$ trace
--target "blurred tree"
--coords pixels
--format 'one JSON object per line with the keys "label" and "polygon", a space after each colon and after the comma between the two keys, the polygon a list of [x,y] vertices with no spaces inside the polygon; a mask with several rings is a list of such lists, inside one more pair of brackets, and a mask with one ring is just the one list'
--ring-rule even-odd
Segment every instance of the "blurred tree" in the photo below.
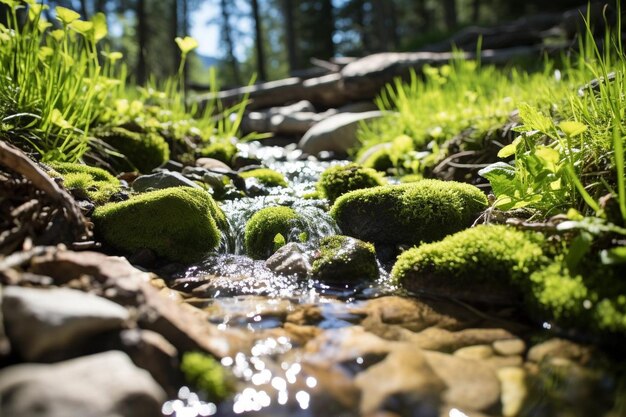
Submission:
{"label": "blurred tree", "polygon": [[259,11],[259,5],[257,0],[251,0],[251,5],[253,20],[254,20],[255,36],[256,63],[258,79],[260,81],[267,81],[267,75],[265,67],[265,62],[264,45],[262,31],[262,23]]}

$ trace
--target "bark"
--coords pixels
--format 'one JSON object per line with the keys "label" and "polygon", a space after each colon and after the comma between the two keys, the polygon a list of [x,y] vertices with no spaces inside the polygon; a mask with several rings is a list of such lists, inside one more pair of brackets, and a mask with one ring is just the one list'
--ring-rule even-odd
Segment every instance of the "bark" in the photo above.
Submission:
{"label": "bark", "polygon": [[232,28],[230,22],[230,12],[227,0],[220,0],[222,19],[222,36],[226,49],[226,58],[231,68],[234,80],[236,84],[241,84],[241,77],[237,60],[234,54],[234,42],[232,34]]}
{"label": "bark", "polygon": [[137,26],[137,40],[138,48],[136,80],[138,85],[144,85],[147,79],[146,51],[148,40],[148,30],[145,5],[145,0],[137,0],[136,10]]}
{"label": "bark", "polygon": [[456,28],[458,24],[458,17],[457,13],[456,0],[443,0],[442,3],[444,10],[444,19],[445,25],[448,30],[452,30]]}
{"label": "bark", "polygon": [[261,81],[267,81],[267,76],[265,68],[265,57],[263,44],[262,29],[261,19],[260,17],[258,1],[256,0],[251,0],[252,12],[255,25],[255,40],[256,58],[258,78]]}
{"label": "bark", "polygon": [[298,59],[296,47],[296,34],[294,25],[294,21],[293,0],[283,0],[283,14],[285,22],[286,33],[285,35],[287,46],[288,61],[290,73],[298,69]]}

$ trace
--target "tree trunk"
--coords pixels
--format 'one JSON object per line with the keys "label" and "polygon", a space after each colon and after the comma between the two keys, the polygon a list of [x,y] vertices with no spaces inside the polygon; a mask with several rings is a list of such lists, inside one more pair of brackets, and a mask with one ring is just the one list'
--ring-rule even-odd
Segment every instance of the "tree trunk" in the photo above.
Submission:
{"label": "tree trunk", "polygon": [[443,0],[442,2],[444,10],[444,19],[445,25],[448,30],[453,30],[457,27],[458,23],[458,17],[457,13],[456,0]]}
{"label": "tree trunk", "polygon": [[480,9],[481,1],[479,0],[473,0],[472,5],[472,23],[474,24],[478,24],[480,17]]}
{"label": "tree trunk", "polygon": [[296,46],[296,36],[294,22],[293,0],[282,0],[283,10],[283,15],[285,22],[285,27],[286,31],[285,35],[289,68],[290,73],[298,69],[298,60]]}
{"label": "tree trunk", "polygon": [[416,14],[420,17],[421,23],[419,27],[418,26],[418,31],[423,32],[429,32],[432,27],[432,23],[431,14],[428,8],[425,0],[417,0],[415,4],[416,8]]}
{"label": "tree trunk", "polygon": [[231,68],[234,82],[239,86],[241,83],[241,77],[238,66],[238,63],[234,54],[234,43],[232,35],[232,28],[230,24],[230,11],[228,8],[228,4],[227,0],[220,0],[221,11],[222,15],[222,35],[226,48],[227,60]]}
{"label": "tree trunk", "polygon": [[145,6],[145,0],[137,0],[136,10],[137,26],[137,35],[138,49],[136,77],[137,83],[139,85],[145,84],[147,78],[146,57],[146,50],[148,39],[148,31]]}
{"label": "tree trunk", "polygon": [[258,0],[251,0],[252,11],[255,27],[255,38],[256,60],[258,77],[259,81],[267,81],[267,76],[265,68],[265,58],[263,45],[262,30],[261,20],[259,11]]}
{"label": "tree trunk", "polygon": [[[172,42],[174,42],[174,39],[179,36],[178,11],[178,0],[171,0],[171,12],[170,20],[171,26],[170,28],[171,32],[170,37]],[[180,64],[181,51],[175,43],[172,49],[172,68],[176,72]]]}
{"label": "tree trunk", "polygon": [[80,2],[81,10],[81,14],[83,19],[88,20],[89,18],[89,16],[87,4],[87,0],[81,0]]}

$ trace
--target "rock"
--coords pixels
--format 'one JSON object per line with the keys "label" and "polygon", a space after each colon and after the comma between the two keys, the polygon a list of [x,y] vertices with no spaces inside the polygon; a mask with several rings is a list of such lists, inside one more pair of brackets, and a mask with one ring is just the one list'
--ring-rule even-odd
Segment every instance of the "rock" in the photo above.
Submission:
{"label": "rock", "polygon": [[431,368],[428,362],[422,353],[409,346],[406,346],[392,351],[384,360],[370,367],[356,376],[355,385],[362,390],[360,409],[361,415],[365,415],[379,411],[391,411],[403,416],[407,415],[421,417],[438,416],[440,393],[447,387],[444,383]]}
{"label": "rock", "polygon": [[[246,252],[252,259],[266,259],[274,253],[274,252],[287,242],[296,240],[298,235],[303,228],[303,220],[292,208],[284,206],[265,207],[258,211],[247,221],[245,229],[244,242]],[[278,235],[282,236],[282,242],[276,240]]]}
{"label": "rock", "polygon": [[310,273],[311,267],[308,256],[303,246],[295,242],[290,242],[280,248],[271,256],[265,261],[265,266],[276,273],[286,275],[294,275],[300,278],[304,278]]}
{"label": "rock", "polygon": [[31,364],[13,366],[0,371],[0,408],[4,415],[15,417],[58,417],[79,416],[102,417],[152,417],[160,415],[161,405],[165,399],[165,393],[147,372],[134,366],[126,354],[118,351],[110,351],[103,353],[79,358],[51,365]]}
{"label": "rock", "polygon": [[132,189],[137,192],[145,192],[151,189],[163,189],[175,187],[188,187],[202,189],[199,185],[185,177],[185,176],[178,172],[162,170],[153,174],[139,176],[132,184]]}
{"label": "rock", "polygon": [[423,180],[418,182],[396,185],[388,185],[352,191],[339,197],[332,206],[331,214],[344,234],[378,244],[400,244],[415,245],[425,242],[437,241],[450,234],[471,226],[481,211],[487,207],[487,197],[477,188],[471,185],[451,181]]}
{"label": "rock", "polygon": [[528,360],[532,362],[538,363],[551,358],[558,358],[567,359],[580,364],[584,364],[590,361],[593,355],[593,352],[592,348],[586,346],[580,345],[568,340],[556,338],[553,338],[530,348],[527,357]]}
{"label": "rock", "polygon": [[226,220],[224,214],[209,194],[205,190],[188,187],[177,187],[147,192],[120,203],[112,203],[99,207],[94,211],[93,218],[98,234],[110,245],[117,249],[132,253],[144,248],[151,249],[159,256],[175,262],[194,262],[200,260],[219,245],[222,229],[226,228]]}
{"label": "rock", "polygon": [[203,158],[198,158],[195,162],[196,166],[209,170],[213,171],[217,171],[230,172],[231,168],[223,162],[213,158],[201,157]]}
{"label": "rock", "polygon": [[501,391],[499,381],[494,371],[488,366],[479,361],[466,359],[437,352],[424,351],[425,359],[436,375],[446,384],[447,388],[443,395],[443,399],[447,404],[457,407],[462,410],[466,409],[484,412],[498,412]]}
{"label": "rock", "polygon": [[356,133],[360,122],[374,120],[382,117],[383,112],[377,111],[372,112],[354,113],[340,113],[329,117],[314,125],[307,131],[298,144],[299,148],[305,152],[311,154],[316,154],[323,151],[331,151],[339,153],[345,153],[357,144]]}
{"label": "rock", "polygon": [[114,158],[116,167],[120,170],[138,170],[143,173],[147,173],[167,162],[170,156],[169,146],[163,137],[156,133],[151,132],[147,133],[140,133],[131,131],[121,127],[107,127],[94,131],[95,136],[101,139],[125,156],[125,159]]}
{"label": "rock", "polygon": [[467,359],[482,360],[490,358],[494,355],[494,349],[489,345],[476,345],[464,347],[459,349],[454,352],[454,356]]}
{"label": "rock", "polygon": [[526,379],[526,373],[523,368],[517,367],[508,367],[497,370],[498,379],[500,380],[502,392],[501,396],[502,408],[502,413],[504,417],[511,417],[519,415],[527,396]]}
{"label": "rock", "polygon": [[455,332],[448,331],[448,330],[431,327],[424,330],[419,333],[410,335],[406,340],[422,349],[433,350],[445,352],[452,352],[463,347],[485,344],[490,344],[497,340],[511,339],[514,336],[509,332],[503,329],[467,329]]}
{"label": "rock", "polygon": [[321,174],[316,187],[321,196],[328,199],[332,204],[337,198],[346,193],[351,191],[379,186],[385,184],[386,182],[382,175],[373,169],[364,167],[355,163],[351,163],[346,165],[335,165],[328,168]]}
{"label": "rock", "polygon": [[119,305],[100,297],[70,289],[39,289],[15,287],[4,288],[2,305],[4,318],[12,345],[23,358],[29,361],[46,361],[68,353],[74,346],[86,344],[93,336],[121,328],[124,321],[129,318],[128,311]]}
{"label": "rock", "polygon": [[498,340],[493,343],[493,347],[496,353],[503,356],[508,356],[521,355],[525,352],[526,348],[525,342],[523,340],[515,338],[516,339],[502,340]]}
{"label": "rock", "polygon": [[545,260],[541,244],[543,237],[514,230],[502,225],[480,225],[475,227],[455,233],[438,242],[423,245],[406,251],[400,255],[392,270],[392,277],[408,290],[420,293],[439,295],[477,302],[496,304],[514,305],[520,303],[527,281],[528,273],[540,267]]}
{"label": "rock", "polygon": [[320,247],[313,260],[311,272],[312,276],[322,281],[329,282],[347,282],[360,279],[371,280],[378,278],[379,274],[374,246],[370,244],[348,236],[335,235],[323,238],[320,243]]}
{"label": "rock", "polygon": [[[0,285],[0,358],[1,358],[9,354],[11,350],[10,342],[6,334],[4,316],[2,312],[3,298],[3,292],[4,290],[2,285]],[[2,362],[0,359],[0,363]]]}

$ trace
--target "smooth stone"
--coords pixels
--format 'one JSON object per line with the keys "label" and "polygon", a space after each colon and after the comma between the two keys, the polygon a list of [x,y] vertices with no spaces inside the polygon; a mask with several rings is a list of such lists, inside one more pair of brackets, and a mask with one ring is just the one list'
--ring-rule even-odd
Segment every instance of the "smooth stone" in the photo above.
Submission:
{"label": "smooth stone", "polygon": [[510,339],[514,336],[505,329],[467,329],[454,332],[442,329],[431,327],[424,330],[416,334],[408,335],[406,340],[423,349],[445,352],[452,352],[464,347],[476,345],[490,344],[497,340]]}
{"label": "smooth stone", "polygon": [[223,162],[213,158],[204,157],[198,158],[195,162],[196,166],[204,169],[211,170],[229,172],[232,170],[228,165]]}
{"label": "smooth stone", "polygon": [[459,408],[484,412],[498,412],[501,392],[500,384],[495,372],[488,366],[479,361],[460,358],[455,356],[437,352],[423,351],[428,363],[438,377],[448,386],[443,395],[445,403]]}
{"label": "smooth stone", "polygon": [[507,340],[501,340],[495,341],[492,345],[496,353],[503,356],[507,356],[522,355],[526,349],[526,345],[524,341],[520,339],[511,339]]}
{"label": "smooth stone", "polygon": [[504,417],[512,417],[517,416],[522,409],[525,400],[528,394],[526,384],[526,373],[522,367],[506,367],[498,370],[497,375],[500,381],[502,391],[501,395],[502,409],[502,413]]}
{"label": "smooth stone", "polygon": [[323,151],[330,151],[340,153],[345,153],[357,144],[356,133],[361,121],[375,120],[383,116],[383,112],[377,111],[369,111],[371,112],[353,113],[339,113],[329,117],[312,126],[303,136],[298,145],[302,151],[311,154],[316,154]]}
{"label": "smooth stone", "polygon": [[304,247],[296,242],[290,242],[280,248],[271,256],[265,261],[265,266],[276,273],[286,275],[294,275],[300,278],[304,278],[311,272],[311,265],[308,256]]}
{"label": "smooth stone", "polygon": [[146,371],[136,367],[127,355],[119,351],[110,351],[49,365],[45,364],[29,364],[13,366],[0,371],[0,409],[3,415],[14,417],[59,417],[78,416],[101,417],[152,417],[160,415],[161,405],[166,398],[165,393]]}
{"label": "smooth stone", "polygon": [[129,314],[127,310],[119,305],[103,298],[76,290],[62,288],[56,289],[41,289],[17,287],[12,286],[4,289],[2,307],[7,331],[12,345],[24,359],[31,361],[46,360],[49,355],[54,355],[75,345],[87,342],[96,335],[121,328],[124,321],[128,320]]}
{"label": "smooth stone", "polygon": [[473,346],[469,346],[465,347],[459,349],[454,352],[454,356],[467,359],[482,360],[490,358],[494,355],[494,349],[489,345],[477,345]]}
{"label": "smooth stone", "polygon": [[392,351],[386,358],[357,375],[355,379],[355,385],[362,391],[360,410],[362,415],[367,415],[384,410],[392,405],[391,411],[396,412],[401,415],[407,415],[425,417],[437,417],[440,404],[440,394],[445,390],[446,385],[431,367],[422,353],[407,345]]}
{"label": "smooth stone", "polygon": [[530,361],[538,363],[550,358],[558,358],[567,359],[577,363],[583,364],[588,362],[591,358],[593,353],[591,348],[577,344],[571,341],[563,339],[553,338],[530,348],[527,358]]}
{"label": "smooth stone", "polygon": [[514,356],[494,356],[482,361],[487,365],[496,370],[507,367],[516,367],[523,366],[524,362],[524,358],[518,354]]}
{"label": "smooth stone", "polygon": [[132,184],[132,189],[137,192],[144,192],[150,189],[163,189],[183,186],[202,189],[199,185],[185,177],[185,176],[178,172],[168,171],[160,171],[153,174],[143,175],[137,178]]}

